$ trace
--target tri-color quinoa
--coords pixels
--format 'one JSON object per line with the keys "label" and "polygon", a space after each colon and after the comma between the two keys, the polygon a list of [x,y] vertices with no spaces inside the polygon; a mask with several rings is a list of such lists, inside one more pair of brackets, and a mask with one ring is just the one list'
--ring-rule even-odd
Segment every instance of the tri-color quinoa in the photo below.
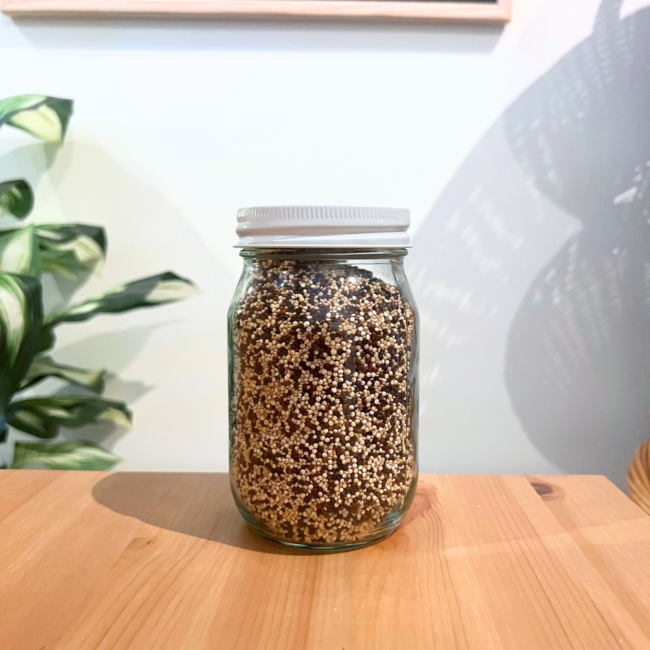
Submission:
{"label": "tri-color quinoa", "polygon": [[324,545],[361,540],[376,531],[391,512],[403,506],[416,472],[412,429],[413,403],[410,362],[415,318],[412,308],[396,287],[359,268],[283,260],[259,260],[233,319],[235,349],[233,374],[234,390],[231,477],[244,507],[279,539],[296,543]]}

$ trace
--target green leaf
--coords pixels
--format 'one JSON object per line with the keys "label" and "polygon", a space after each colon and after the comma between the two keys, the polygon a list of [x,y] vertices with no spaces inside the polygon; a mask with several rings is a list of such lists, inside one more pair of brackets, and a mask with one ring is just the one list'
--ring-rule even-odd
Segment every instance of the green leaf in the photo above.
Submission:
{"label": "green leaf", "polygon": [[65,380],[73,384],[83,387],[96,393],[101,394],[105,387],[105,382],[106,370],[90,370],[58,363],[48,356],[45,356],[34,359],[21,385],[20,389],[22,390],[32,386],[42,380],[48,377],[54,377]]}
{"label": "green leaf", "polygon": [[90,441],[79,440],[52,444],[19,442],[15,443],[12,469],[20,469],[32,466],[45,466],[51,469],[68,470],[85,470],[104,471],[110,469],[122,459],[95,443]]}
{"label": "green leaf", "polygon": [[73,102],[69,100],[38,95],[23,95],[6,99],[0,101],[0,126],[7,124],[24,131],[44,141],[52,143],[59,143],[63,141],[73,109]]}
{"label": "green leaf", "polygon": [[119,313],[138,308],[150,307],[183,299],[195,293],[196,289],[191,281],[180,277],[170,272],[128,283],[117,287],[99,296],[71,306],[61,311],[50,314],[46,320],[46,327],[52,327],[62,322],[85,321],[101,313]]}
{"label": "green leaf", "polygon": [[106,251],[106,237],[104,229],[100,227],[81,224],[63,224],[59,225],[46,225],[36,226],[36,232],[39,243],[44,271],[48,271],[74,280],[80,273],[92,271],[98,263],[104,260]]}
{"label": "green leaf", "polygon": [[54,438],[58,433],[60,426],[75,428],[102,421],[109,421],[119,426],[131,426],[131,412],[123,402],[92,396],[55,396],[44,398],[32,398],[12,403],[8,409],[7,420],[10,426],[40,438]]}
{"label": "green leaf", "polygon": [[38,278],[10,274],[0,272],[0,414],[4,413],[10,397],[17,389],[29,368],[36,351],[43,321],[41,284]]}
{"label": "green leaf", "polygon": [[37,240],[35,227],[31,225],[20,229],[0,231],[0,271],[10,273],[34,276],[40,276],[42,270],[40,253]]}
{"label": "green leaf", "polygon": [[32,190],[30,186],[25,180],[18,179],[0,183],[0,214],[4,213],[8,213],[13,215],[19,219],[25,218],[32,210],[34,203],[34,198]]}
{"label": "green leaf", "polygon": [[37,341],[36,347],[35,354],[41,354],[49,350],[54,347],[56,341],[56,337],[54,333],[51,329],[42,329],[38,336]]}

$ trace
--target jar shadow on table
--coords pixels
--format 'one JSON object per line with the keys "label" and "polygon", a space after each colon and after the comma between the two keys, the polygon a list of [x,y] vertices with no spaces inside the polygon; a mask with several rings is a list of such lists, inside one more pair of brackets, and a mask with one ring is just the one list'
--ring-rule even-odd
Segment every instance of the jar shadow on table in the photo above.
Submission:
{"label": "jar shadow on table", "polygon": [[[256,552],[285,555],[312,555],[324,552],[286,547],[257,536],[245,523],[235,505],[231,493],[228,474],[222,473],[129,473],[113,473],[101,480],[93,489],[92,495],[97,503],[117,513],[135,518],[145,523],[168,530]],[[399,538],[403,533],[405,522],[389,539]],[[416,502],[412,510],[414,515],[420,511]],[[407,515],[407,520],[412,521],[413,517]]]}

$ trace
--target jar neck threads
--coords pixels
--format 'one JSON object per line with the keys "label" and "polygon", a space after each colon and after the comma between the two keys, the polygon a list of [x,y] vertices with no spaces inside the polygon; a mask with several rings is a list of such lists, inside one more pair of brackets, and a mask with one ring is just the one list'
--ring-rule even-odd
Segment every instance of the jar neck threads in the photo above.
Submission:
{"label": "jar neck threads", "polygon": [[308,261],[338,261],[381,260],[397,262],[401,262],[408,253],[407,249],[401,248],[372,249],[368,248],[353,249],[343,248],[325,248],[321,249],[303,248],[243,248],[239,255],[246,259],[262,259]]}

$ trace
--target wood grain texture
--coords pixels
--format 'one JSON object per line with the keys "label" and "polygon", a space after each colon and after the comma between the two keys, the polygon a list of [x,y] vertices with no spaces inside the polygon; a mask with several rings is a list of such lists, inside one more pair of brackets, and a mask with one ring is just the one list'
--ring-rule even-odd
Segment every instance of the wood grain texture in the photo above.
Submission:
{"label": "wood grain texture", "polygon": [[19,17],[56,15],[89,16],[152,16],[178,18],[183,16],[194,17],[248,19],[343,19],[427,21],[459,21],[503,23],[509,22],[511,14],[511,0],[498,0],[494,3],[478,2],[452,2],[368,0],[0,0],[0,8],[3,13]]}
{"label": "wood grain texture", "polygon": [[404,523],[392,537],[374,546],[346,553],[321,554],[285,549],[257,537],[245,527],[234,507],[225,474],[68,473],[64,472],[9,471],[0,473],[0,646],[12,650],[117,650],[300,649],[391,650],[458,649],[497,650],[650,648],[650,518],[603,477],[422,476],[416,500]]}

